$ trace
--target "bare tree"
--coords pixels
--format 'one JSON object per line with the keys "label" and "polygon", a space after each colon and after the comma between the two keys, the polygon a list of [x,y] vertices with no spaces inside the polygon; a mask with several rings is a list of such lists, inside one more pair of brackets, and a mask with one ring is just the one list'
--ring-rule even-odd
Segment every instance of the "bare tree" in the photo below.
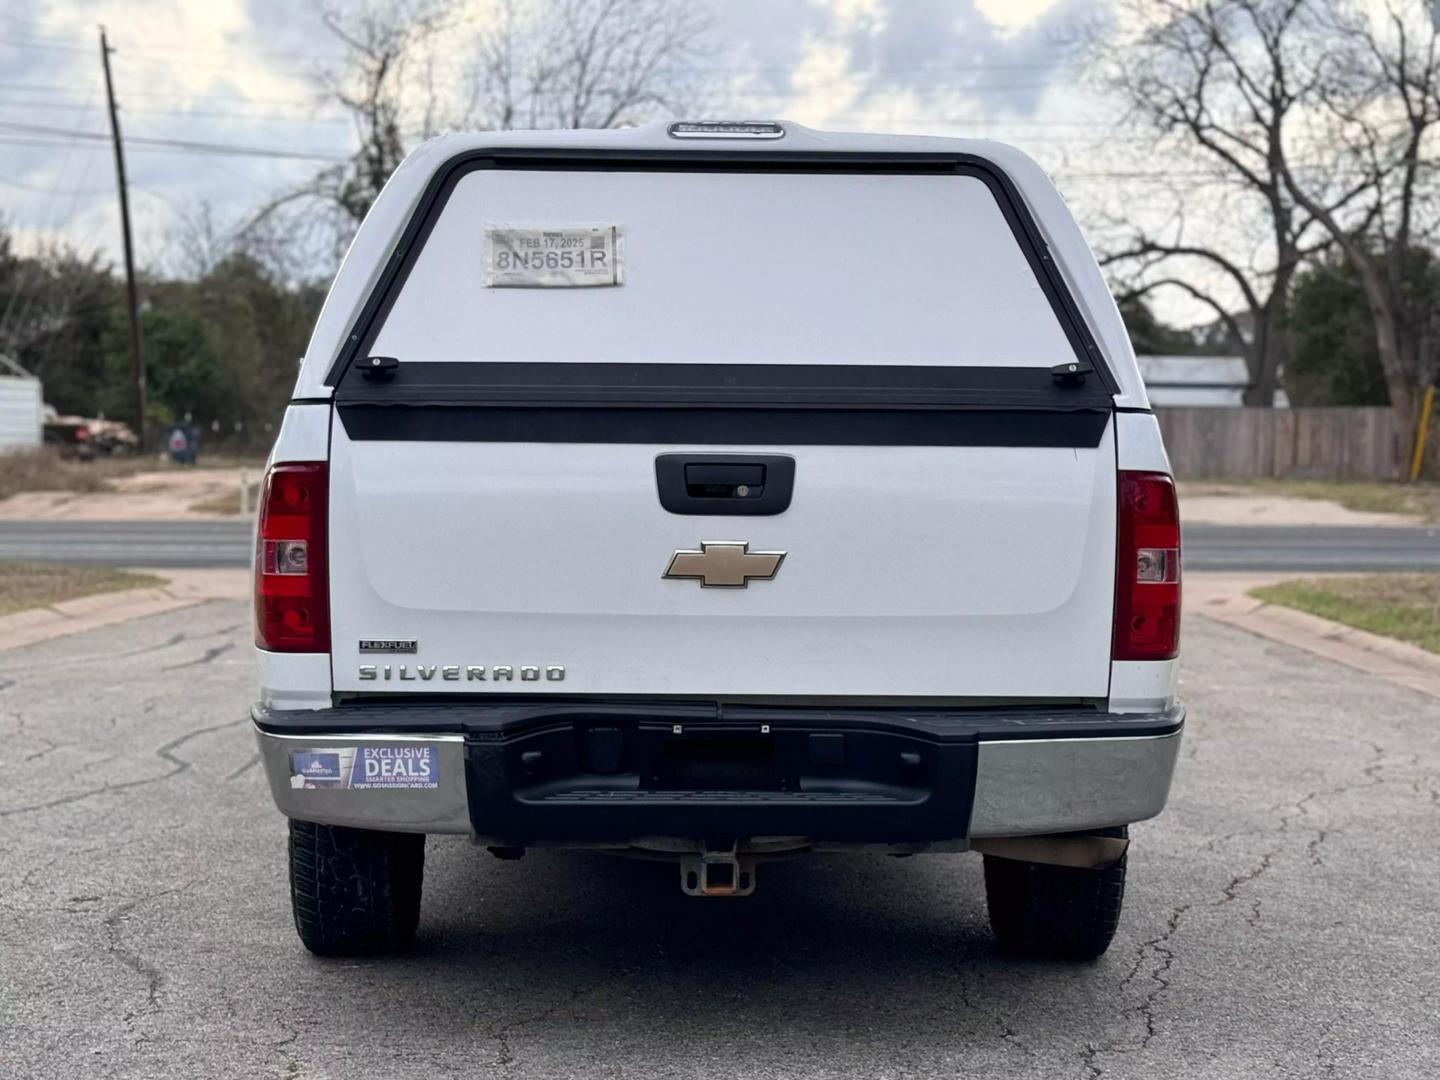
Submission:
{"label": "bare tree", "polygon": [[[321,23],[344,45],[343,61],[318,75],[323,95],[350,113],[359,147],[349,161],[318,174],[310,190],[334,202],[354,224],[362,219],[381,188],[404,157],[410,140],[434,135],[437,118],[436,91],[424,51],[454,10],[452,0],[368,0],[359,8],[321,7]],[[423,98],[417,111],[417,85]]]}
{"label": "bare tree", "polygon": [[659,113],[674,112],[688,95],[690,74],[708,19],[682,0],[501,0],[496,18],[477,35],[474,62],[468,73],[471,90],[470,122],[481,128],[610,128],[640,123]]}
{"label": "bare tree", "polygon": [[7,222],[0,220],[0,299],[0,352],[15,357],[24,356],[36,343],[53,336],[65,328],[79,307],[94,304],[95,281],[104,280],[108,270],[97,252],[86,256],[66,243],[51,239],[41,241],[29,255],[22,257],[15,250]]}
{"label": "bare tree", "polygon": [[18,361],[26,370],[44,380],[48,401],[75,401],[77,390],[93,385],[92,380],[103,377],[104,355],[96,345],[113,317],[115,292],[111,269],[97,253],[84,255],[64,242],[45,241],[23,256],[15,249],[9,223],[0,216],[0,352]]}
{"label": "bare tree", "polygon": [[284,212],[318,203],[330,210],[337,247],[345,242],[412,145],[449,127],[505,129],[520,127],[606,128],[630,125],[676,108],[686,95],[698,41],[709,22],[684,0],[411,0],[364,0],[359,8],[326,2],[319,10],[322,24],[344,47],[341,61],[316,76],[323,100],[344,108],[354,123],[358,147],[349,160],[322,171],[305,184],[280,194],[253,215],[249,230],[285,216],[295,229],[314,228],[314,217]]}
{"label": "bare tree", "polygon": [[[1318,113],[1309,131],[1314,145],[1327,147],[1326,161],[1309,164],[1282,158],[1281,171],[1289,195],[1325,229],[1353,265],[1374,321],[1376,346],[1391,403],[1403,430],[1413,439],[1417,392],[1440,374],[1440,317],[1412,280],[1421,262],[1417,248],[1433,238],[1440,216],[1439,166],[1440,162],[1440,24],[1419,0],[1388,0],[1383,18],[1373,20],[1338,0],[1326,4],[1321,24],[1329,50],[1318,66]],[[1364,196],[1363,213],[1342,214],[1333,201],[1337,173],[1359,176]]]}
{"label": "bare tree", "polygon": [[[1331,192],[1315,206],[1301,206],[1284,178],[1296,119],[1316,93],[1316,77],[1304,54],[1309,42],[1304,14],[1308,0],[1121,0],[1122,40],[1106,40],[1097,65],[1102,81],[1126,102],[1129,112],[1156,133],[1158,151],[1173,151],[1176,173],[1190,171],[1219,180],[1227,197],[1209,210],[1209,221],[1197,228],[1186,211],[1196,203],[1196,184],[1170,183],[1174,208],[1169,223],[1150,229],[1130,219],[1126,236],[1101,261],[1121,276],[1121,294],[1135,297],[1161,289],[1175,289],[1210,308],[1244,350],[1249,376],[1245,403],[1270,406],[1290,347],[1287,327],[1290,284],[1303,259],[1329,240],[1317,239],[1316,212],[1338,213],[1359,194],[1359,187]],[[1259,221],[1254,230],[1216,227],[1215,219],[1239,216]]]}
{"label": "bare tree", "polygon": [[162,260],[162,272],[166,269],[182,279],[197,280],[209,273],[232,249],[235,239],[234,231],[225,227],[217,217],[213,206],[207,199],[191,203],[181,203],[173,208],[173,221],[167,232],[165,250]]}

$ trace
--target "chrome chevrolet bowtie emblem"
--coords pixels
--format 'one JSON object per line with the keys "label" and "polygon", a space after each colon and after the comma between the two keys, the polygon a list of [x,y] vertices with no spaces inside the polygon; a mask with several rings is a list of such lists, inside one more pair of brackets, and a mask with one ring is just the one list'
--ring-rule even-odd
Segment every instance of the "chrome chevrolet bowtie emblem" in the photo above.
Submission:
{"label": "chrome chevrolet bowtie emblem", "polygon": [[747,587],[750,578],[769,579],[774,578],[786,552],[752,552],[748,550],[748,542],[714,541],[701,543],[701,550],[679,550],[674,553],[663,575],[666,579],[699,579],[704,587]]}

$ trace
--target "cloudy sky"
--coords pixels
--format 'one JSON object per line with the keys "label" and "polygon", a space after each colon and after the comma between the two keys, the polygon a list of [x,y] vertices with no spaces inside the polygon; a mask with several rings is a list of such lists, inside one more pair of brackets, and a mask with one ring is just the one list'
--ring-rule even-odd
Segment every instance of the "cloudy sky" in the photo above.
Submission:
{"label": "cloudy sky", "polygon": [[[140,261],[153,267],[166,261],[178,218],[207,203],[221,222],[233,221],[353,148],[353,133],[343,113],[318,101],[313,73],[338,55],[310,0],[6,0],[0,13],[0,212],[25,245],[50,235],[113,255],[119,242],[96,25],[108,27],[128,152]],[[702,103],[700,111],[735,111],[839,129],[982,135],[1016,143],[1052,170],[1078,211],[1098,202],[1111,176],[1114,147],[1114,107],[1077,86],[1074,42],[1083,24],[1103,17],[1106,0],[695,0],[710,7],[714,23],[703,64],[713,85],[730,88]],[[167,147],[144,139],[213,143],[209,149]]]}

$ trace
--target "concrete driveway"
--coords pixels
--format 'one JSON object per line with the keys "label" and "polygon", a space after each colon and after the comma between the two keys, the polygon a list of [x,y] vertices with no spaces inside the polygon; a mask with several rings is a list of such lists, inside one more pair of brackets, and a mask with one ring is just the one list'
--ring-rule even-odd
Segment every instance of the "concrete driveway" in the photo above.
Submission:
{"label": "concrete driveway", "polygon": [[0,654],[0,843],[0,1076],[613,1076],[617,1077],[998,1075],[1036,1077],[1282,1076],[1429,1077],[1440,1075],[1440,702],[1292,649],[1196,618],[1187,627],[1184,691],[1192,717],[1170,811],[1135,831],[1126,919],[1107,958],[1079,967],[1011,960],[995,951],[986,925],[976,857],[836,857],[762,867],[757,895],[746,902],[686,899],[670,866],[543,854],[504,864],[456,839],[430,842],[420,948],[411,956],[383,961],[320,962],[304,953],[289,923],[282,819],[270,808],[245,716],[251,677],[245,605],[219,602]]}

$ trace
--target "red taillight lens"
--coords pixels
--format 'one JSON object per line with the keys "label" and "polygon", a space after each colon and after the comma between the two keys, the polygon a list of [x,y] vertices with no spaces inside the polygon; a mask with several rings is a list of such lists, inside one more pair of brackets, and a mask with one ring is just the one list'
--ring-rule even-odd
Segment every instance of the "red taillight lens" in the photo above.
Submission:
{"label": "red taillight lens", "polygon": [[328,467],[322,462],[276,464],[267,474],[259,505],[255,570],[256,643],[259,648],[279,652],[328,652],[330,645],[326,543]]}
{"label": "red taillight lens", "polygon": [[1118,476],[1117,572],[1112,657],[1116,660],[1167,660],[1178,654],[1181,592],[1180,577],[1180,527],[1175,486],[1171,477],[1161,473],[1121,471]]}

